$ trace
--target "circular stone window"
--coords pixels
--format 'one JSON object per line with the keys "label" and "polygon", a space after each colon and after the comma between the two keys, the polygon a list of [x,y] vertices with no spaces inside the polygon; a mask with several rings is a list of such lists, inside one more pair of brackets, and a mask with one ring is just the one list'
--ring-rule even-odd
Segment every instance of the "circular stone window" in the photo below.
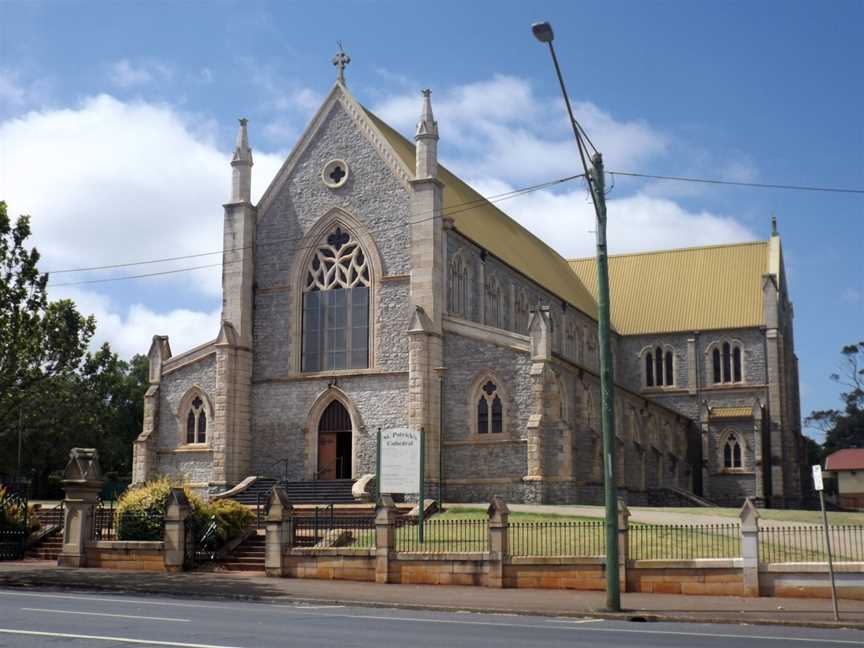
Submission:
{"label": "circular stone window", "polygon": [[348,176],[348,166],[346,162],[342,160],[332,160],[326,164],[322,171],[322,179],[325,185],[333,189],[341,187],[346,183]]}

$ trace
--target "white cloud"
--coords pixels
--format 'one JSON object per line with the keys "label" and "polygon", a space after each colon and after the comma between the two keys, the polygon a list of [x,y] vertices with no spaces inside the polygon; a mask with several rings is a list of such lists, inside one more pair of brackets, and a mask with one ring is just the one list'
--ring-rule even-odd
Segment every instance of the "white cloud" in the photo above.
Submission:
{"label": "white cloud", "polygon": [[[573,174],[582,169],[576,146],[560,97],[538,97],[527,80],[499,75],[490,80],[464,84],[433,94],[433,107],[441,135],[441,150],[446,163],[456,171],[471,175],[481,170],[484,175],[512,182],[525,183]],[[614,160],[619,167],[632,167],[641,161],[664,153],[668,146],[668,137],[641,121],[620,121],[590,102],[577,102],[574,106],[576,117],[608,160]],[[381,118],[405,133],[412,132],[420,111],[421,101],[418,94],[389,97],[375,105],[374,110]]]}
{"label": "white cloud", "polygon": [[168,66],[157,61],[146,61],[135,64],[126,59],[121,59],[109,64],[109,78],[112,84],[120,88],[128,88],[151,83],[155,81],[167,81],[173,77],[173,70]]}
{"label": "white cloud", "polygon": [[[610,253],[615,254],[648,250],[749,241],[757,238],[749,229],[730,217],[705,211],[695,212],[687,211],[672,200],[637,193],[631,196],[607,200],[607,235]],[[586,190],[570,185],[572,189],[562,192],[538,191],[501,202],[497,205],[567,258],[591,256],[595,253],[595,222],[594,209]],[[484,180],[471,183],[483,195],[501,194],[512,189],[508,184],[494,180]]]}
{"label": "white cloud", "polygon": [[[140,102],[123,102],[106,95],[87,99],[75,109],[32,112],[0,124],[3,160],[0,193],[9,203],[10,214],[31,213],[35,241],[43,255],[42,268],[46,270],[176,256],[221,250],[222,244],[222,207],[230,188],[230,151],[220,151],[171,107]],[[279,157],[256,151],[252,182],[256,200],[270,182],[282,161]],[[219,295],[220,286],[218,271],[190,280],[186,274],[170,275],[164,282],[210,295]],[[122,271],[132,274],[219,262],[219,255],[161,266],[146,266]],[[56,275],[54,279],[67,281],[67,275]]]}
{"label": "white cloud", "polygon": [[123,309],[106,296],[92,291],[70,288],[50,290],[50,299],[69,298],[77,304],[81,313],[94,315],[97,320],[97,330],[91,345],[95,350],[104,342],[109,342],[113,351],[123,358],[130,358],[137,353],[146,354],[154,334],[168,335],[171,348],[177,354],[215,338],[219,329],[220,308],[208,312],[179,308],[158,312],[145,304],[135,303]]}
{"label": "white cloud", "polygon": [[0,69],[0,115],[4,115],[10,110],[20,110],[28,106],[45,101],[50,95],[51,83],[50,79],[44,78],[32,80],[27,80],[19,71],[8,69]]}

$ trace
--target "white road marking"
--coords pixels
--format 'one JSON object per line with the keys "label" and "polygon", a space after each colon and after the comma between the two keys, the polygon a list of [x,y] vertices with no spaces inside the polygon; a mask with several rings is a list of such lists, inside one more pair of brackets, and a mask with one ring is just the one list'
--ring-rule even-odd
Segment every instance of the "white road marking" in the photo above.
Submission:
{"label": "white road marking", "polygon": [[[290,611],[297,615],[315,616],[325,618],[330,617],[380,621],[403,622],[419,622],[507,627],[533,629],[548,629],[555,628],[593,632],[643,634],[732,639],[746,639],[760,641],[814,642],[827,644],[864,646],[864,641],[837,639],[771,636],[724,633],[697,633],[684,631],[612,628],[554,626],[550,625],[507,623],[450,619],[438,619],[422,617],[381,616],[348,614],[334,614],[304,611],[301,604],[250,603],[243,608],[248,611],[260,606],[266,609],[279,608],[284,611]],[[213,605],[152,601],[119,598],[27,593],[6,590],[0,591],[0,595],[19,596],[127,603],[141,605],[160,605],[181,607],[225,609],[230,608],[231,604]],[[699,619],[694,619],[692,623],[698,623]]]}
{"label": "white road marking", "polygon": [[179,648],[240,648],[242,647],[221,645],[189,643],[165,641],[140,639],[121,637],[76,634],[38,631],[11,629],[0,628],[0,633],[6,634],[45,637],[105,641],[136,644],[140,645],[163,646],[169,646]]}
{"label": "white road marking", "polygon": [[107,617],[111,617],[132,619],[160,621],[190,622],[190,619],[162,617],[141,616],[133,615],[105,613],[90,612],[69,610],[46,609],[36,608],[31,608],[23,607],[21,611],[42,612],[56,614],[62,614],[81,615]]}
{"label": "white road marking", "polygon": [[585,619],[547,619],[547,622],[552,623],[580,624],[600,622],[604,619],[594,618],[587,618]]}

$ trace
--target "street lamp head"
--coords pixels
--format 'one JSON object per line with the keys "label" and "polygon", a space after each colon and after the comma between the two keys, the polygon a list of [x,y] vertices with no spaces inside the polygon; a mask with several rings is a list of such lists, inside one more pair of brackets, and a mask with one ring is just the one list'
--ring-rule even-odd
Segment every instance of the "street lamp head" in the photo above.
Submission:
{"label": "street lamp head", "polygon": [[532,24],[532,31],[536,39],[543,43],[551,43],[555,37],[550,23],[545,21]]}

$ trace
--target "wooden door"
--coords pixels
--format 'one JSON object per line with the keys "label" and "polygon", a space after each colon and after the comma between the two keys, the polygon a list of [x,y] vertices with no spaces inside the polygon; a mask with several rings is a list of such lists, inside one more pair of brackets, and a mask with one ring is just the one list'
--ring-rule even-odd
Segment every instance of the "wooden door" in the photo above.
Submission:
{"label": "wooden door", "polygon": [[332,480],[337,478],[336,471],[337,444],[337,434],[333,433],[321,432],[318,438],[318,479],[327,480]]}

